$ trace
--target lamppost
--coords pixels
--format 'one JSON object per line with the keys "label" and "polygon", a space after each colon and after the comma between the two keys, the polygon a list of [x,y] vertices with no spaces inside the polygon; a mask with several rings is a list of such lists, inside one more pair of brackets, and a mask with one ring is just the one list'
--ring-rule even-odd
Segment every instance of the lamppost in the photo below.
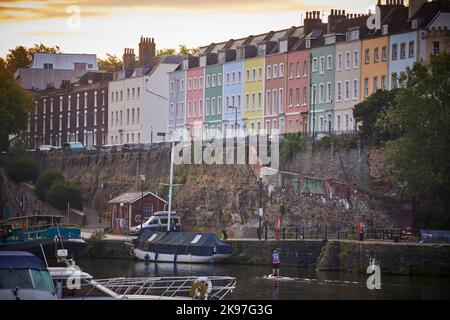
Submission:
{"label": "lamppost", "polygon": [[228,106],[228,108],[235,109],[235,140],[237,137],[237,119],[238,107],[232,106]]}
{"label": "lamppost", "polygon": [[146,179],[145,175],[141,175],[140,177],[141,183],[141,210],[142,208],[141,215],[141,220],[140,231],[142,232],[143,221],[144,217],[144,183]]}
{"label": "lamppost", "polygon": [[260,176],[259,181],[259,213],[258,211],[259,217],[259,229],[258,236],[259,240],[261,240],[262,230],[262,218],[263,214],[262,201],[262,179]]}

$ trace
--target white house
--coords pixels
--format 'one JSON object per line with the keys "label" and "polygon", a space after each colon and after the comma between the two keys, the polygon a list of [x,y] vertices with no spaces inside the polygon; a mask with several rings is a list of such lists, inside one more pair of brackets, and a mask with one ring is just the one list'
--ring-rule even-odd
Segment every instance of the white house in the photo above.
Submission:
{"label": "white house", "polygon": [[169,111],[168,103],[169,93],[169,73],[175,70],[181,61],[181,56],[167,56],[153,57],[147,65],[130,70],[124,70],[116,73],[114,81],[109,82],[109,107],[108,140],[108,144],[142,143],[160,142],[166,139],[163,135],[168,133]]}

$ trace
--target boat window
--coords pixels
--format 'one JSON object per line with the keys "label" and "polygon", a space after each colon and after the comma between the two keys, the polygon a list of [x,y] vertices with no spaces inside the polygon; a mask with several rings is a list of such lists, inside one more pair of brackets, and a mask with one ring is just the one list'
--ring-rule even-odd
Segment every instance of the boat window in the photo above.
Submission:
{"label": "boat window", "polygon": [[161,219],[161,224],[167,224],[168,220],[169,219]]}
{"label": "boat window", "polygon": [[29,270],[27,269],[0,269],[0,289],[11,289],[17,287],[21,289],[29,288],[33,288]]}
{"label": "boat window", "polygon": [[36,290],[40,290],[44,291],[53,292],[53,289],[52,280],[49,273],[47,271],[31,270],[31,272],[33,279],[34,283],[34,287]]}
{"label": "boat window", "polygon": [[195,238],[190,242],[193,244],[197,243],[200,239],[201,237],[201,235],[196,235]]}

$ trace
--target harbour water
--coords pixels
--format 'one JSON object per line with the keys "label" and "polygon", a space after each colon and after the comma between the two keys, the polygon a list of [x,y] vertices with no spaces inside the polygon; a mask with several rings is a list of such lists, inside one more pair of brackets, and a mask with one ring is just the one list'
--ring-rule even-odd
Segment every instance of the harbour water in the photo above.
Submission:
{"label": "harbour water", "polygon": [[404,276],[382,275],[381,280],[382,285],[380,290],[367,290],[366,281],[369,275],[337,272],[323,272],[312,269],[289,267],[282,268],[280,274],[291,279],[283,281],[276,281],[264,279],[264,275],[270,274],[272,266],[236,265],[225,264],[215,265],[201,265],[158,263],[148,263],[129,260],[118,260],[96,259],[94,260],[77,260],[77,264],[96,278],[162,276],[177,276],[196,275],[200,276],[215,275],[225,275],[237,277],[237,288],[226,298],[231,299],[257,299],[266,300],[289,299],[450,299],[450,277],[420,276]]}

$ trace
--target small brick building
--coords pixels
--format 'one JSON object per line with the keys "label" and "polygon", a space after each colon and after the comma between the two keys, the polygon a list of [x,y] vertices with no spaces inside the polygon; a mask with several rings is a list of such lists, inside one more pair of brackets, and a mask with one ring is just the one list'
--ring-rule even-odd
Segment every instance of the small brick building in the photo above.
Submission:
{"label": "small brick building", "polygon": [[[141,223],[142,211],[142,192],[126,192],[114,198],[108,202],[109,206],[108,212],[112,230],[126,230]],[[167,203],[165,200],[149,191],[143,192],[144,212],[144,223],[154,212],[166,210],[165,209]]]}

